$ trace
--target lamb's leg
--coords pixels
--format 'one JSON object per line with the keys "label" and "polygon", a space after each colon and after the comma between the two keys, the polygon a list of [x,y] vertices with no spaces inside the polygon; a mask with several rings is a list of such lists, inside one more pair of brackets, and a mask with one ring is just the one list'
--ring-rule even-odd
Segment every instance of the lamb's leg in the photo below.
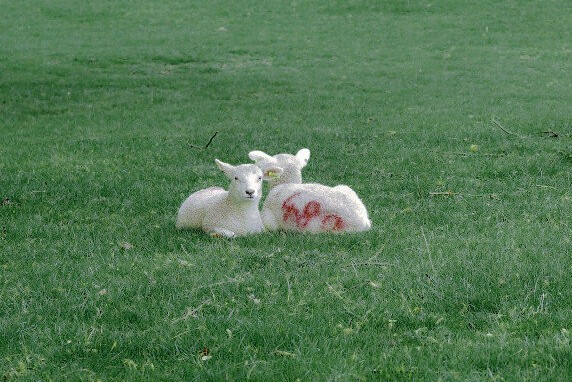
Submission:
{"label": "lamb's leg", "polygon": [[235,237],[235,233],[234,232],[223,228],[215,227],[210,231],[210,235],[213,237],[220,237],[229,238],[233,238]]}

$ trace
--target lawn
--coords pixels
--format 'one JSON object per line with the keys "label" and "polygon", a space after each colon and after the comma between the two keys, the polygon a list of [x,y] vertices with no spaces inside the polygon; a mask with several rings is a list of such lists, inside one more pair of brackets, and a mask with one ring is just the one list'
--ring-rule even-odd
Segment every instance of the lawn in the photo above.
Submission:
{"label": "lawn", "polygon": [[[79,1],[0,0],[0,379],[4,381],[223,381],[367,381],[371,380],[516,381],[568,381],[572,379],[572,74],[572,4],[568,1],[355,0],[337,1]],[[175,230],[174,221],[178,207],[189,193],[208,186],[227,186],[227,180],[215,167],[214,158],[235,164],[248,162],[248,151],[293,152],[307,146],[313,154],[303,174],[305,181],[349,185],[362,197],[374,225],[368,233],[337,235],[264,234],[232,240],[212,238],[200,232]]]}

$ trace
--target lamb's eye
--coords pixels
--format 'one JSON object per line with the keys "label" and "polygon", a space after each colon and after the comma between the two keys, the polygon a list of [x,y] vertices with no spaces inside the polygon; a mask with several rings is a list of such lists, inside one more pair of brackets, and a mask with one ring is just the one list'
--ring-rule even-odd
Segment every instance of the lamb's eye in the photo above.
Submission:
{"label": "lamb's eye", "polygon": [[239,179],[236,175],[234,179],[237,181],[239,180]]}
{"label": "lamb's eye", "polygon": [[261,175],[260,177],[259,175],[258,180],[261,181],[262,179]]}

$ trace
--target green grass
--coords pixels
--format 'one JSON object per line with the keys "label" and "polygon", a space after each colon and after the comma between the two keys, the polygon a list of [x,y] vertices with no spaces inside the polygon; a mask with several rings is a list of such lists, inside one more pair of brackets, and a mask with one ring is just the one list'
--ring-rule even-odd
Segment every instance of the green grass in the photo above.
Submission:
{"label": "green grass", "polygon": [[[0,376],[2,381],[97,380],[201,381],[238,380],[269,381],[441,380],[568,381],[572,378],[570,339],[572,328],[572,188],[571,4],[567,1],[330,1],[326,2],[236,1],[231,2],[73,1],[0,0],[0,199]],[[247,162],[247,151],[292,152],[308,146],[313,154],[304,174],[306,181],[351,185],[366,202],[374,227],[366,234],[312,236],[271,233],[233,240],[215,240],[197,231],[176,232],[173,222],[178,206],[190,192],[211,185],[227,185],[212,161],[216,157],[231,163]],[[219,132],[206,151],[190,147],[204,145],[215,131]]]}

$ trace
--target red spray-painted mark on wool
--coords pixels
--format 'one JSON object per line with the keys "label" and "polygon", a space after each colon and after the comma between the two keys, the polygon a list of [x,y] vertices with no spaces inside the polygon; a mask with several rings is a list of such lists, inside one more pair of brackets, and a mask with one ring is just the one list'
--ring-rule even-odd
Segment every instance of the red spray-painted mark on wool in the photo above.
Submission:
{"label": "red spray-painted mark on wool", "polygon": [[339,231],[344,229],[345,224],[342,218],[337,215],[328,213],[324,211],[320,203],[316,201],[310,201],[306,203],[301,211],[294,202],[294,199],[300,195],[300,192],[292,195],[284,201],[282,205],[283,219],[284,222],[293,222],[299,229],[304,230],[310,222],[316,219],[321,222],[321,231]]}
{"label": "red spray-painted mark on wool", "polygon": [[322,220],[322,229],[326,231],[330,230],[337,231],[342,230],[344,227],[344,222],[342,218],[336,215],[331,214],[327,214]]}

